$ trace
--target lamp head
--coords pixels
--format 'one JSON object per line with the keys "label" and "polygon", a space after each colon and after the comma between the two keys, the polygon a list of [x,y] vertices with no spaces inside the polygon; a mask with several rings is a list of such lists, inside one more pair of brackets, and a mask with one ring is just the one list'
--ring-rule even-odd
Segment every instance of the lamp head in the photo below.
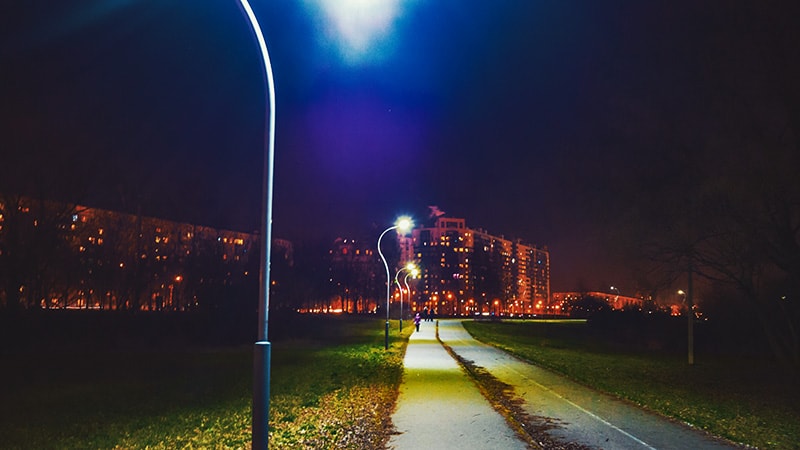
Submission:
{"label": "lamp head", "polygon": [[402,0],[306,0],[307,5],[316,6],[316,15],[321,21],[321,27],[324,31],[321,38],[327,48],[333,42],[345,63],[352,66],[361,65],[369,60],[385,59],[394,47],[395,43],[394,29],[397,22],[403,14]]}
{"label": "lamp head", "polygon": [[398,233],[404,235],[408,233],[412,229],[414,225],[413,220],[408,216],[400,216],[395,223]]}

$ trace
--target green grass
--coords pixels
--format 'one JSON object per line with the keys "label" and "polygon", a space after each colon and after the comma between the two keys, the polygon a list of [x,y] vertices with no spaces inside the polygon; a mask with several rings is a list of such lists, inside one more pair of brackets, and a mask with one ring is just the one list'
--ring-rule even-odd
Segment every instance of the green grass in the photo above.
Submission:
{"label": "green grass", "polygon": [[[76,352],[4,355],[0,358],[0,449],[97,449],[250,448],[252,379],[252,348],[246,346],[238,348],[202,349],[175,351]],[[271,381],[270,448],[371,448],[380,446],[388,435],[388,422],[402,376],[402,356],[407,340],[407,331],[402,338],[393,330],[390,351],[383,349],[383,322],[375,319],[295,318],[294,331],[299,338],[273,342]]]}
{"label": "green grass", "polygon": [[489,323],[465,322],[465,326],[477,339],[504,349],[584,384],[625,399],[728,439],[760,448],[795,449],[800,445],[800,397],[797,384],[791,374],[763,360],[697,355],[696,364],[690,367],[683,355],[627,348],[592,331],[586,323],[552,323],[518,322]]}

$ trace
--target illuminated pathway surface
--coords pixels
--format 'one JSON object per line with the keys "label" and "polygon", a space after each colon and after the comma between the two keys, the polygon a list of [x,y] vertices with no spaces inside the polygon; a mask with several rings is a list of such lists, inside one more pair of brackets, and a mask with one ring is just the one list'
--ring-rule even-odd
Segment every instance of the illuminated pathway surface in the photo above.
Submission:
{"label": "illuminated pathway surface", "polygon": [[404,450],[437,449],[481,450],[492,449],[527,449],[526,444],[516,436],[499,413],[494,410],[465,372],[436,339],[434,322],[421,322],[419,331],[411,335],[404,360],[404,378],[400,390],[397,407],[392,420],[398,434],[393,435],[388,444],[389,449]]}
{"label": "illuminated pathway surface", "polygon": [[572,382],[560,376],[514,357],[500,350],[476,341],[463,327],[458,320],[441,320],[439,324],[439,337],[461,357],[487,370],[499,380],[514,387],[514,393],[524,401],[523,408],[531,415],[552,419],[558,427],[548,432],[552,437],[564,442],[578,443],[592,448],[613,449],[711,449],[740,448],[685,425],[645,411],[633,405],[616,399]]}

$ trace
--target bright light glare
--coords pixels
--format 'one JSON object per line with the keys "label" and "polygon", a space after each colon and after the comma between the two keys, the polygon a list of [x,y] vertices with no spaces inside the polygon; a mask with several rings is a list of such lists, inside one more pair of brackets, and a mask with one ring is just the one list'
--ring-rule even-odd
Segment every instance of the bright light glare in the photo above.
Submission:
{"label": "bright light glare", "polygon": [[403,217],[398,218],[395,224],[397,228],[398,233],[402,234],[406,234],[412,229],[414,225],[413,221],[410,217],[406,216],[401,216]]}
{"label": "bright light glare", "polygon": [[315,5],[325,18],[325,41],[337,43],[343,58],[347,63],[352,64],[358,63],[363,56],[376,53],[387,46],[387,40],[391,39],[393,32],[393,26],[400,13],[400,6],[401,0],[307,0],[307,2]]}

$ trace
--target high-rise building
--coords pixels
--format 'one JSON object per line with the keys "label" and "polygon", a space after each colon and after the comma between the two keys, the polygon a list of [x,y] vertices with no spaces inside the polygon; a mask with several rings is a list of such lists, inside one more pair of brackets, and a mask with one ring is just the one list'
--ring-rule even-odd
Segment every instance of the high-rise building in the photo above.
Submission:
{"label": "high-rise building", "polygon": [[439,216],[431,227],[415,228],[403,247],[403,261],[414,260],[421,266],[421,279],[412,297],[416,310],[427,308],[441,315],[461,315],[490,314],[519,316],[543,313],[550,295],[550,277],[549,252],[547,248],[526,244],[517,239],[511,240],[501,236],[494,236],[483,230],[467,228],[465,219]]}

